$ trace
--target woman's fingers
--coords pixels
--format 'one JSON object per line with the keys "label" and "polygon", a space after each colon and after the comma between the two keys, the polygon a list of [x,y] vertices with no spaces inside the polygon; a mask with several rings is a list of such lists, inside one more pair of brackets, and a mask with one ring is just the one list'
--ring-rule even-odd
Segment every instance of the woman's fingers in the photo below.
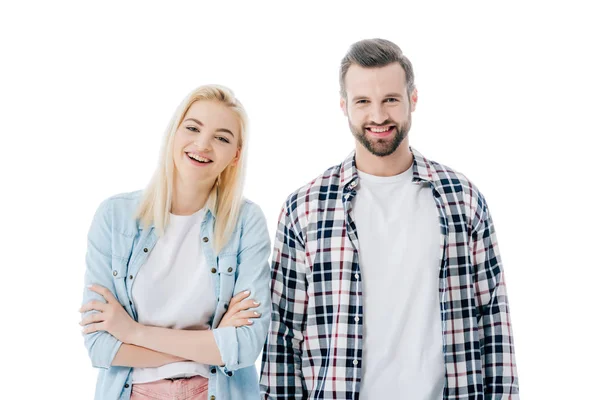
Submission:
{"label": "woman's fingers", "polygon": [[253,323],[252,319],[236,318],[238,319],[234,319],[231,323],[232,326],[237,327],[252,325]]}
{"label": "woman's fingers", "polygon": [[79,312],[82,313],[94,310],[99,311],[104,311],[106,308],[107,304],[103,302],[97,300],[93,300],[83,305],[79,310]]}
{"label": "woman's fingers", "polygon": [[235,313],[257,307],[261,304],[260,303],[252,299],[247,299],[237,304],[232,308],[228,308],[233,312]]}
{"label": "woman's fingers", "polygon": [[101,331],[105,330],[103,327],[103,323],[101,322],[97,323],[94,323],[87,325],[82,329],[82,333],[87,334],[92,333],[97,331]]}
{"label": "woman's fingers", "polygon": [[245,319],[258,318],[262,315],[261,314],[255,311],[241,311],[234,315],[233,318],[238,319]]}
{"label": "woman's fingers", "polygon": [[108,303],[116,302],[117,300],[116,299],[110,290],[102,286],[98,285],[90,284],[92,285],[88,285],[88,289],[94,292],[99,294],[104,297]]}
{"label": "woman's fingers", "polygon": [[246,290],[235,295],[231,300],[228,306],[228,310],[219,325],[220,327],[231,326],[237,327],[251,325],[253,323],[252,319],[260,317],[260,314],[249,309],[257,307],[261,304],[248,297],[250,296],[250,291]]}
{"label": "woman's fingers", "polygon": [[103,313],[93,313],[82,319],[82,320],[79,324],[83,326],[91,324],[91,323],[102,322],[104,321],[104,317]]}
{"label": "woman's fingers", "polygon": [[247,298],[250,294],[250,291],[247,290],[239,293],[233,297],[232,298],[229,304],[229,308],[231,308],[238,304],[243,300]]}

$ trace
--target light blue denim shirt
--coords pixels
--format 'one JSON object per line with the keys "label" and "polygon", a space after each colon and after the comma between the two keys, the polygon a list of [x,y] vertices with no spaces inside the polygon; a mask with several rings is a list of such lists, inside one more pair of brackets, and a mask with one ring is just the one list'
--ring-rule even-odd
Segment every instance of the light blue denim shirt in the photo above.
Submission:
{"label": "light blue denim shirt", "polygon": [[[254,364],[266,339],[271,315],[269,265],[270,241],[265,218],[259,206],[245,199],[234,233],[218,255],[214,251],[211,245],[213,239],[214,215],[208,209],[198,236],[212,276],[217,303],[211,326],[225,366],[221,367],[210,366],[208,397],[216,400],[237,399],[259,399],[258,377]],[[114,196],[102,202],[95,214],[89,231],[86,259],[85,285],[96,284],[109,288],[131,317],[137,321],[137,315],[132,299],[132,287],[137,274],[157,242],[158,237],[152,226],[145,230],[134,217],[143,193],[139,191]],[[107,332],[102,331],[84,335],[85,344],[94,367],[99,369],[95,398],[105,400],[124,400],[130,398],[132,383],[132,368],[111,366],[113,359],[122,343]],[[251,297],[261,303],[256,310],[262,315],[250,326],[217,328],[232,296],[244,290],[251,290]],[[102,300],[100,296],[84,288],[83,304],[95,299]]]}

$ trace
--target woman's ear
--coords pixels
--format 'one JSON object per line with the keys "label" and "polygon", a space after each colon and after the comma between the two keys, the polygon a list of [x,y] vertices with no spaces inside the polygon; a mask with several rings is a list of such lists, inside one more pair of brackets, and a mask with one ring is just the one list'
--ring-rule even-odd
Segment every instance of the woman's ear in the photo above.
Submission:
{"label": "woman's ear", "polygon": [[241,154],[241,150],[239,147],[236,152],[236,154],[233,159],[230,163],[229,166],[236,166],[239,160]]}

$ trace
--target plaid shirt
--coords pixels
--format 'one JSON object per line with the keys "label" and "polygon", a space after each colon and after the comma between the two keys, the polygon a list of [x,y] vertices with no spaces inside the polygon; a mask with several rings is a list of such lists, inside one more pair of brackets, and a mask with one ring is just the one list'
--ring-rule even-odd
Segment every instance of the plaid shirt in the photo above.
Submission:
{"label": "plaid shirt", "polygon": [[[353,220],[352,201],[359,181],[353,152],[343,163],[328,170],[318,178],[289,196],[280,215],[275,241],[272,265],[272,298],[273,308],[271,328],[263,354],[261,394],[266,399],[358,399],[360,394],[363,332],[362,279],[358,261],[358,234]],[[440,251],[439,294],[442,326],[443,348],[446,369],[444,399],[519,399],[518,384],[509,312],[501,261],[491,216],[484,197],[466,177],[438,163],[428,160],[411,147],[414,158],[412,183],[430,186],[438,209],[440,228]]]}

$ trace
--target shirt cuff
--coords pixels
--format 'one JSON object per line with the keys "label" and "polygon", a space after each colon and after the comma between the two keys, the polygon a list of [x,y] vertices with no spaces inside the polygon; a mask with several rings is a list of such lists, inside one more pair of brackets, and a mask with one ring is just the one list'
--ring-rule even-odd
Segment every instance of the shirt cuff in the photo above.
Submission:
{"label": "shirt cuff", "polygon": [[224,327],[222,328],[217,328],[213,330],[214,337],[222,359],[225,365],[222,369],[226,374],[236,367],[239,363],[238,354],[238,341],[235,327]]}
{"label": "shirt cuff", "polygon": [[115,357],[122,344],[123,343],[110,334],[103,332],[94,344],[95,352],[94,356],[92,358],[93,367],[106,369],[110,368]]}

